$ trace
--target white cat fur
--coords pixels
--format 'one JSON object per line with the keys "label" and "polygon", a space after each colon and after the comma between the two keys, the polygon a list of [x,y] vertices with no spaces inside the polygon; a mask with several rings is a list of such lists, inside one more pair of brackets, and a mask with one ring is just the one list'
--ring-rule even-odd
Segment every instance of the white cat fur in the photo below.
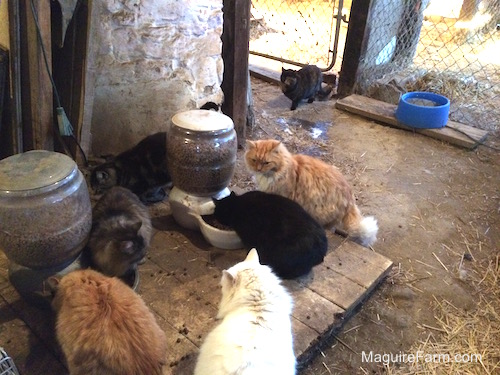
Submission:
{"label": "white cat fur", "polygon": [[257,250],[252,248],[245,260],[224,271],[221,279],[222,297],[217,318],[223,320],[214,330],[209,333],[201,347],[194,374],[202,375],[294,375],[296,371],[296,360],[294,355],[290,316],[293,304],[292,299],[277,277],[268,266],[260,265]]}

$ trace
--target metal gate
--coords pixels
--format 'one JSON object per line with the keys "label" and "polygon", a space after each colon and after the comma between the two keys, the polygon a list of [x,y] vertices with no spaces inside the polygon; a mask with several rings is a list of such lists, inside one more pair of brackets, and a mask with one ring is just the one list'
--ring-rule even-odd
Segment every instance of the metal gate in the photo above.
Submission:
{"label": "metal gate", "polygon": [[303,66],[307,64],[315,64],[324,71],[330,71],[336,63],[339,44],[339,38],[342,22],[347,23],[346,14],[342,12],[344,0],[252,0],[251,11],[250,50],[251,54],[298,66]]}

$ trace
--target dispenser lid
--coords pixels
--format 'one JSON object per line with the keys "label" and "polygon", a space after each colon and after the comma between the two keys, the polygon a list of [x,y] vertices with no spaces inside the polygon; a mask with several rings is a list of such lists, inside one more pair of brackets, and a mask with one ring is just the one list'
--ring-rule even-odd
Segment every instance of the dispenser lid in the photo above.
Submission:
{"label": "dispenser lid", "polygon": [[62,180],[68,176],[77,168],[76,164],[72,159],[65,155],[60,153],[42,150],[35,150],[11,156],[0,161],[0,191],[20,191],[37,189],[52,185]]}
{"label": "dispenser lid", "polygon": [[172,121],[173,124],[179,127],[194,131],[212,131],[228,129],[232,129],[234,126],[232,119],[226,115],[210,110],[197,109],[195,110],[190,110],[178,113],[173,116]]}

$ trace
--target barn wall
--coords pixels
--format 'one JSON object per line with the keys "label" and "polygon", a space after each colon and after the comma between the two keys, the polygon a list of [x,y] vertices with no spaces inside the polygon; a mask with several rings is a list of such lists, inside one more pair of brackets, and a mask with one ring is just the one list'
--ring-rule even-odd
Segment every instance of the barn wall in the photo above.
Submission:
{"label": "barn wall", "polygon": [[110,154],[120,152],[134,144],[148,134],[168,129],[170,118],[178,111],[196,108],[208,101],[221,103],[223,95],[220,87],[222,79],[223,63],[221,55],[222,13],[222,0],[188,1],[166,0],[105,0],[94,3],[99,21],[92,23],[99,29],[91,34],[97,36],[89,43],[97,43],[93,69],[95,74],[95,90],[91,124],[91,148],[94,155]]}

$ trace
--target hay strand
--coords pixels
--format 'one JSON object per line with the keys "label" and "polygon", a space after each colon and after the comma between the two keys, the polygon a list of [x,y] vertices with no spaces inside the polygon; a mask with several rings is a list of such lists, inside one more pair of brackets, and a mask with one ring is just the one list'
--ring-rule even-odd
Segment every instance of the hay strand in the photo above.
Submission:
{"label": "hay strand", "polygon": [[391,363],[384,366],[385,373],[395,375],[423,375],[456,374],[475,375],[500,373],[500,348],[498,344],[500,340],[500,291],[497,284],[500,273],[500,255],[498,255],[482,267],[477,269],[477,279],[471,280],[477,291],[478,304],[474,310],[467,310],[457,307],[447,300],[434,299],[436,326],[422,324],[418,326],[431,330],[426,339],[415,344],[408,353],[421,353],[434,356],[434,360],[422,360],[409,363],[404,363],[400,366]]}

